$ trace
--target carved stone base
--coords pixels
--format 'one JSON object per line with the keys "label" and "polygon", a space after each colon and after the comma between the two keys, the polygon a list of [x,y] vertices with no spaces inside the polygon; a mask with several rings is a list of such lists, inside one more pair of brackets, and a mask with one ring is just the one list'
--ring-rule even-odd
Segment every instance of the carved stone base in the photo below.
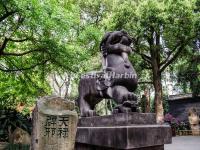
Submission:
{"label": "carved stone base", "polygon": [[83,118],[79,119],[79,123],[76,138],[76,150],[115,150],[119,149],[140,150],[164,150],[164,144],[168,144],[171,143],[171,130],[170,126],[166,125],[159,125],[155,124],[155,114],[129,113],[120,113],[122,114],[117,114],[109,116],[93,117]]}

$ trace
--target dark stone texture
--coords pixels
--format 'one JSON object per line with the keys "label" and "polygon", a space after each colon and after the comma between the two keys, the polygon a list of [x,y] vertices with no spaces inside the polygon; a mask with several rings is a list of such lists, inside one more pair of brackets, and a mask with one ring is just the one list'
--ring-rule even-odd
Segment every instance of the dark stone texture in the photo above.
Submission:
{"label": "dark stone texture", "polygon": [[119,149],[130,149],[137,148],[154,146],[161,145],[169,143],[171,143],[171,129],[169,126],[161,125],[133,125],[131,126],[124,126],[104,127],[78,127],[78,133],[77,131],[76,141],[77,143],[88,144],[99,146],[114,148]]}
{"label": "dark stone texture", "polygon": [[137,113],[121,114],[119,113],[118,115],[104,116],[99,117],[83,118],[79,120],[78,128],[76,138],[76,150],[96,150],[100,149],[111,150],[118,149],[151,150],[164,150],[163,145],[171,143],[171,130],[170,126],[166,125],[159,125],[155,124],[155,114],[143,114]]}
{"label": "dark stone texture", "polygon": [[136,105],[137,97],[133,92],[136,90],[138,82],[137,74],[127,56],[132,52],[131,44],[132,40],[128,34],[124,31],[115,31],[113,32],[109,32],[105,34],[101,42],[100,47],[103,56],[102,63],[102,70],[97,72],[93,71],[82,76],[79,85],[79,98],[77,99],[77,103],[80,109],[80,116],[85,117],[95,116],[94,108],[96,104],[100,102],[104,98],[113,99],[118,105],[115,110],[115,112],[137,112],[137,103]]}
{"label": "dark stone texture", "polygon": [[[78,144],[75,146],[75,150],[116,150],[116,148],[112,148],[104,147],[96,146],[84,144]],[[161,145],[159,146],[145,147],[141,148],[129,149],[130,150],[164,150],[164,145]]]}
{"label": "dark stone texture", "polygon": [[104,116],[100,116],[88,117],[80,118],[78,124],[79,127],[93,127],[108,126],[112,125],[113,126],[126,126],[136,124],[155,124],[156,120],[156,115],[153,113],[139,113],[134,112],[130,113],[120,113],[112,115]]}
{"label": "dark stone texture", "polygon": [[181,99],[181,98],[174,100],[170,100],[168,101],[169,105],[169,113],[173,115],[174,117],[178,118],[182,121],[188,122],[188,112],[189,108],[193,107],[197,109],[198,114],[200,115],[200,97],[195,97],[197,98],[185,98]]}

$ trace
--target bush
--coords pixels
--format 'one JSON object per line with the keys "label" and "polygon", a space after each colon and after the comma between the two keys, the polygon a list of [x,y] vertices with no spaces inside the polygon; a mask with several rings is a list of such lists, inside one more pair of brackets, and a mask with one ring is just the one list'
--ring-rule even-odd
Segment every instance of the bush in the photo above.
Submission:
{"label": "bush", "polygon": [[0,141],[8,141],[9,139],[9,129],[7,128],[10,128],[12,132],[18,127],[21,128],[26,131],[30,134],[31,133],[32,123],[31,125],[31,120],[29,116],[24,116],[23,114],[19,113],[15,110],[8,109],[6,110],[0,110]]}
{"label": "bush", "polygon": [[182,130],[188,130],[189,128],[189,127],[188,123],[186,123],[182,121],[181,121],[177,118],[173,117],[170,113],[167,113],[164,118],[164,121],[167,123],[173,128],[177,131]]}

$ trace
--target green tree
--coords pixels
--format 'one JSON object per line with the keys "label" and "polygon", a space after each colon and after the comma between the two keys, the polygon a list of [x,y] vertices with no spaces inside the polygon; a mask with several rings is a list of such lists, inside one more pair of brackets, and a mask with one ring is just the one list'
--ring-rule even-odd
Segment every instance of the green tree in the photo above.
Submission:
{"label": "green tree", "polygon": [[28,70],[40,66],[47,64],[51,64],[59,66],[69,67],[74,68],[73,63],[79,54],[80,56],[82,51],[77,52],[75,47],[72,47],[73,34],[73,28],[77,27],[79,22],[79,17],[78,19],[74,16],[79,13],[76,9],[72,2],[59,2],[55,0],[49,0],[42,2],[37,0],[27,1],[8,0],[8,1],[1,0],[0,10],[2,15],[1,14],[0,22],[1,28],[0,32],[1,38],[0,54],[1,62],[1,66],[0,70],[5,72],[18,71]]}
{"label": "green tree", "polygon": [[[198,54],[198,50],[195,54],[193,51],[188,54],[189,55],[183,56],[184,61],[181,61],[181,63],[176,65],[177,67],[178,81],[186,94],[189,88],[194,97],[199,95],[200,93],[200,59],[200,55]],[[188,85],[189,82],[189,87]]]}
{"label": "green tree", "polygon": [[86,49],[81,49],[81,45],[77,41],[77,29],[80,23],[80,18],[76,17],[80,14],[80,10],[76,1],[66,1],[48,0],[44,1],[34,0],[27,1],[9,0],[0,0],[0,82],[0,87],[1,91],[0,96],[1,106],[10,107],[15,106],[17,102],[24,101],[31,101],[39,96],[50,94],[51,90],[47,78],[48,74],[54,71],[68,71],[75,72],[79,70],[79,66],[87,57]]}
{"label": "green tree", "polygon": [[195,0],[190,1],[186,0],[179,0],[175,1],[171,0],[165,0],[161,1],[157,0],[150,0],[130,1],[128,0],[123,2],[116,0],[113,8],[113,12],[109,14],[107,20],[110,19],[111,21],[107,25],[110,29],[115,30],[125,29],[131,34],[134,40],[135,52],[140,55],[144,62],[144,68],[151,70],[152,75],[152,79],[155,91],[155,108],[157,116],[157,121],[162,123],[164,110],[163,109],[163,98],[162,85],[161,80],[163,71],[179,57],[188,47],[188,46],[197,35],[199,27],[199,13],[195,12]]}

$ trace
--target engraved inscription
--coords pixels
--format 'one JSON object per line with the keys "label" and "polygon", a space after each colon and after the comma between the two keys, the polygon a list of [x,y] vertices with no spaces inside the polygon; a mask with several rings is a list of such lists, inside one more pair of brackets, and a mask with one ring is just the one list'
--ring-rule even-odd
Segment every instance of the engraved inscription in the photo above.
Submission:
{"label": "engraved inscription", "polygon": [[61,116],[49,115],[47,116],[46,117],[46,121],[44,127],[44,136],[49,137],[50,137],[67,138],[68,136],[68,132],[69,132],[68,128],[69,122],[69,116],[65,115]]}

